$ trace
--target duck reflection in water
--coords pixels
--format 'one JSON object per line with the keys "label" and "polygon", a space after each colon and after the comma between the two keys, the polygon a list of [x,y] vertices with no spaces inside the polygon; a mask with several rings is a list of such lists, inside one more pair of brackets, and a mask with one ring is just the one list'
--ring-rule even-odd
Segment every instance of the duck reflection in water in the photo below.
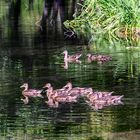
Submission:
{"label": "duck reflection in water", "polygon": [[81,64],[81,61],[79,60],[69,60],[65,59],[67,60],[64,59],[64,65],[62,66],[64,69],[68,69],[69,65],[69,63],[80,64]]}
{"label": "duck reflection in water", "polygon": [[25,103],[23,104],[28,104],[29,102],[29,97],[25,96],[23,96],[25,97],[20,99]]}

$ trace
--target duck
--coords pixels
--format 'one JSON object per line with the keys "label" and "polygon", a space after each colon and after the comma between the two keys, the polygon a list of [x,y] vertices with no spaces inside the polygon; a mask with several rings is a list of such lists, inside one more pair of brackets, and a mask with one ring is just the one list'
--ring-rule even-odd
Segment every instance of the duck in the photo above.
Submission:
{"label": "duck", "polygon": [[64,52],[63,50],[64,57],[64,61],[67,61],[65,60],[70,61],[76,61],[83,55],[79,53],[78,54],[70,55],[68,55],[68,51],[66,49]]}
{"label": "duck", "polygon": [[72,85],[69,81],[65,86],[60,89],[58,89],[54,90],[50,83],[44,84],[46,85],[42,88],[47,88],[46,97],[47,95],[48,99],[54,98],[52,97],[56,94],[63,95],[67,95],[67,91],[69,91],[72,87]]}
{"label": "duck", "polygon": [[24,88],[23,92],[22,90],[22,95],[25,97],[38,97],[43,98],[43,96],[41,94],[42,90],[33,89],[29,89],[28,86],[29,88],[28,83],[24,83],[21,87],[20,85],[20,88]]}
{"label": "duck", "polygon": [[107,55],[94,55],[89,53],[88,55],[87,53],[88,61],[89,62],[93,61],[104,62],[112,60],[112,57]]}
{"label": "duck", "polygon": [[[60,89],[53,90],[53,88],[51,88],[51,90],[52,94],[51,92],[52,96],[53,99],[58,97],[59,95],[59,98],[67,98],[66,99],[68,103],[70,101],[71,103],[71,100],[77,98],[77,96],[71,95],[69,95],[69,91],[71,91],[72,87],[72,86],[71,82],[68,82],[65,86]],[[61,100],[62,99],[60,99],[60,100]]]}

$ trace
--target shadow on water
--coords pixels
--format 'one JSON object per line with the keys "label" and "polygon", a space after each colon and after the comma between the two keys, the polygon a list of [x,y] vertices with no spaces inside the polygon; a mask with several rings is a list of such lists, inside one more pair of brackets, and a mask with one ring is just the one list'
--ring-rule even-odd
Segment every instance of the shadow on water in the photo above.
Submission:
{"label": "shadow on water", "polygon": [[[139,94],[140,90],[139,75],[140,62],[139,45],[132,41],[113,41],[109,43],[105,40],[97,42],[92,46],[87,46],[86,39],[81,39],[74,37],[70,38],[66,38],[64,34],[65,30],[63,26],[63,21],[73,18],[77,1],[73,0],[66,1],[62,0],[23,0],[13,0],[9,1],[1,0],[0,3],[0,56],[0,133],[0,139],[55,139],[63,139],[86,140],[111,139],[116,140],[120,138],[129,139],[139,139],[140,121]],[[31,99],[30,103],[25,106],[21,100],[22,99],[20,86],[25,82],[28,82],[30,87],[35,88],[42,88],[46,82],[50,82],[56,88],[60,88],[65,85],[67,81],[71,81],[74,86],[85,86],[94,88],[95,90],[106,91],[114,91],[114,94],[124,95],[124,105],[106,107],[98,111],[93,111],[83,100],[73,104],[62,104],[60,107],[56,109],[48,107],[45,103],[45,99]],[[80,64],[69,63],[68,69],[63,68],[64,63],[62,53],[66,48],[70,54],[77,52],[81,52],[83,55],[81,59],[82,63]],[[110,55],[112,56],[113,60],[109,62],[101,64],[95,63],[97,62],[88,63],[86,59],[86,54],[90,52],[96,54],[100,53]]]}

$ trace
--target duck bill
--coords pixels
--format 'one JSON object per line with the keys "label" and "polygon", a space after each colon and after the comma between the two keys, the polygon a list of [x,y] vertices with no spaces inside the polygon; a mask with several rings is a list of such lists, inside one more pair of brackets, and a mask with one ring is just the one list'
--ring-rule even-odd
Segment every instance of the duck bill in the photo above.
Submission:
{"label": "duck bill", "polygon": [[43,91],[46,91],[49,87],[44,86],[43,89]]}
{"label": "duck bill", "polygon": [[23,85],[19,87],[21,88],[25,87],[23,86]]}

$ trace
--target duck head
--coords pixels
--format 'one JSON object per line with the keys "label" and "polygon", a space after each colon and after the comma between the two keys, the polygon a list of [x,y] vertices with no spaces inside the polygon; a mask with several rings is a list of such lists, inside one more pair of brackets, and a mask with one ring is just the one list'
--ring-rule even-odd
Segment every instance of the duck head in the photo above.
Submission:
{"label": "duck head", "polygon": [[24,83],[24,84],[19,87],[22,88],[26,88],[23,90],[28,90],[28,83]]}
{"label": "duck head", "polygon": [[50,85],[52,84],[49,83],[45,84],[46,85],[42,88],[50,88],[52,86]]}
{"label": "duck head", "polygon": [[91,56],[91,54],[89,53],[86,55],[89,59]]}
{"label": "duck head", "polygon": [[72,88],[72,83],[70,82],[68,82],[63,88],[67,90],[71,90]]}
{"label": "duck head", "polygon": [[68,52],[69,51],[65,50],[61,53],[63,54],[67,54]]}

